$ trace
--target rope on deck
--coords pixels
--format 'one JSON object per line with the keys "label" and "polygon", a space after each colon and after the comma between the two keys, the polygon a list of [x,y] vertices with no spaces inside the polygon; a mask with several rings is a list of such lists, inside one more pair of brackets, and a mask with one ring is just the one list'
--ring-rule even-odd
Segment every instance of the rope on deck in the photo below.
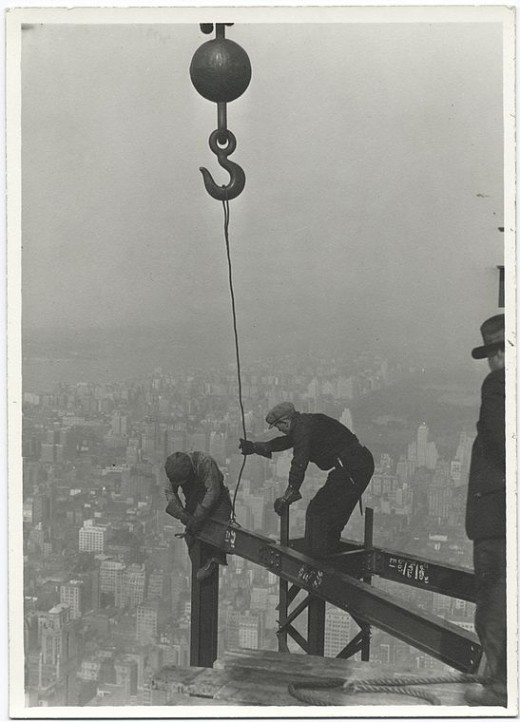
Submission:
{"label": "rope on deck", "polygon": [[316,695],[312,690],[336,689],[341,687],[344,694],[352,695],[358,693],[376,693],[399,694],[423,699],[432,705],[442,705],[441,700],[434,694],[425,690],[410,688],[414,686],[455,683],[483,683],[487,681],[484,677],[470,674],[462,674],[457,676],[451,675],[421,678],[416,677],[388,678],[381,678],[364,681],[354,681],[333,679],[310,682],[296,682],[289,684],[288,691],[292,696],[308,705],[321,706],[335,706],[339,703]]}

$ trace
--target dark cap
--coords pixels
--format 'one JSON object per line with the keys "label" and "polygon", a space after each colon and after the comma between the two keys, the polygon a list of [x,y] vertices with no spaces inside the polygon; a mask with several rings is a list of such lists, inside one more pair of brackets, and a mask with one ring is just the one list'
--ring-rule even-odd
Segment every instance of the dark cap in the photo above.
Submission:
{"label": "dark cap", "polygon": [[189,479],[193,472],[193,465],[190,457],[188,454],[181,452],[175,452],[168,457],[165,463],[165,472],[172,485],[176,487],[183,484]]}
{"label": "dark cap", "polygon": [[474,359],[482,359],[488,357],[493,356],[496,352],[504,343],[504,336],[505,318],[504,314],[498,314],[486,320],[480,328],[484,344],[473,349],[471,354]]}
{"label": "dark cap", "polygon": [[295,413],[295,409],[294,405],[290,402],[281,402],[275,406],[270,410],[266,416],[265,420],[269,427],[270,428],[276,423],[282,419],[289,418]]}

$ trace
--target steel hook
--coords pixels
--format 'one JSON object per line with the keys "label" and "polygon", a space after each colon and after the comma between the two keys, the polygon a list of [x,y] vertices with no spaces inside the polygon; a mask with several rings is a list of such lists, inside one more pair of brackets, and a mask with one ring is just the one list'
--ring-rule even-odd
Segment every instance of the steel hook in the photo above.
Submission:
{"label": "steel hook", "polygon": [[[210,149],[217,155],[218,163],[230,174],[230,182],[226,185],[218,186],[211,175],[207,168],[201,167],[200,170],[203,176],[204,184],[207,191],[213,198],[221,201],[234,199],[241,193],[245,185],[246,178],[243,169],[236,163],[228,159],[228,156],[233,153],[236,147],[236,139],[233,133],[228,130],[217,129],[210,135],[209,142]],[[218,139],[222,137],[224,133],[227,137],[227,141],[226,145],[219,144]]]}

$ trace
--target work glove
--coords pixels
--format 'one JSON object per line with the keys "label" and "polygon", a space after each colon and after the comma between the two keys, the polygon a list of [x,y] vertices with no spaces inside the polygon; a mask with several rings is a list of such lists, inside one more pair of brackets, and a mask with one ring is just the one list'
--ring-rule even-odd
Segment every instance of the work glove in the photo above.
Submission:
{"label": "work glove", "polygon": [[172,491],[168,489],[164,489],[165,496],[167,500],[168,504],[166,508],[166,512],[186,525],[191,517],[185,510],[184,507],[180,504],[178,499]]}
{"label": "work glove", "polygon": [[263,456],[267,458],[271,458],[272,454],[268,447],[267,442],[253,442],[244,439],[240,439],[239,447],[243,455],[247,455],[256,454]]}
{"label": "work glove", "polygon": [[205,519],[196,519],[191,516],[186,525],[186,528],[189,533],[194,534],[198,533],[201,529],[204,523]]}
{"label": "work glove", "polygon": [[288,486],[283,496],[276,499],[274,503],[274,510],[280,517],[286,509],[294,502],[302,498],[301,494],[297,490],[290,486]]}
{"label": "work glove", "polygon": [[193,515],[187,524],[186,528],[189,533],[195,534],[201,530],[204,524],[209,516],[210,510],[207,508],[197,505]]}
{"label": "work glove", "polygon": [[251,455],[256,453],[255,447],[255,443],[251,441],[243,439],[240,439],[239,446],[240,451],[244,456]]}

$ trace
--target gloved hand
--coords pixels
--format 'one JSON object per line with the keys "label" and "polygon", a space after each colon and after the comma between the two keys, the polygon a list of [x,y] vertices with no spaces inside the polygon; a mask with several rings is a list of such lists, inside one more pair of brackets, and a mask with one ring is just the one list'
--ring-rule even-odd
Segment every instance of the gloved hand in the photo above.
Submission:
{"label": "gloved hand", "polygon": [[191,517],[185,510],[174,493],[168,489],[164,489],[164,491],[168,504],[166,508],[166,512],[183,523],[186,524]]}
{"label": "gloved hand", "polygon": [[203,525],[204,521],[203,519],[196,519],[191,516],[186,525],[186,530],[190,533],[194,534],[198,533],[201,529]]}
{"label": "gloved hand", "polygon": [[243,439],[239,439],[239,448],[242,454],[246,456],[256,453],[255,448],[255,443],[251,441]]}
{"label": "gloved hand", "polygon": [[294,502],[302,498],[301,494],[297,490],[290,486],[288,486],[283,496],[276,499],[274,503],[274,510],[280,517],[284,511]]}

